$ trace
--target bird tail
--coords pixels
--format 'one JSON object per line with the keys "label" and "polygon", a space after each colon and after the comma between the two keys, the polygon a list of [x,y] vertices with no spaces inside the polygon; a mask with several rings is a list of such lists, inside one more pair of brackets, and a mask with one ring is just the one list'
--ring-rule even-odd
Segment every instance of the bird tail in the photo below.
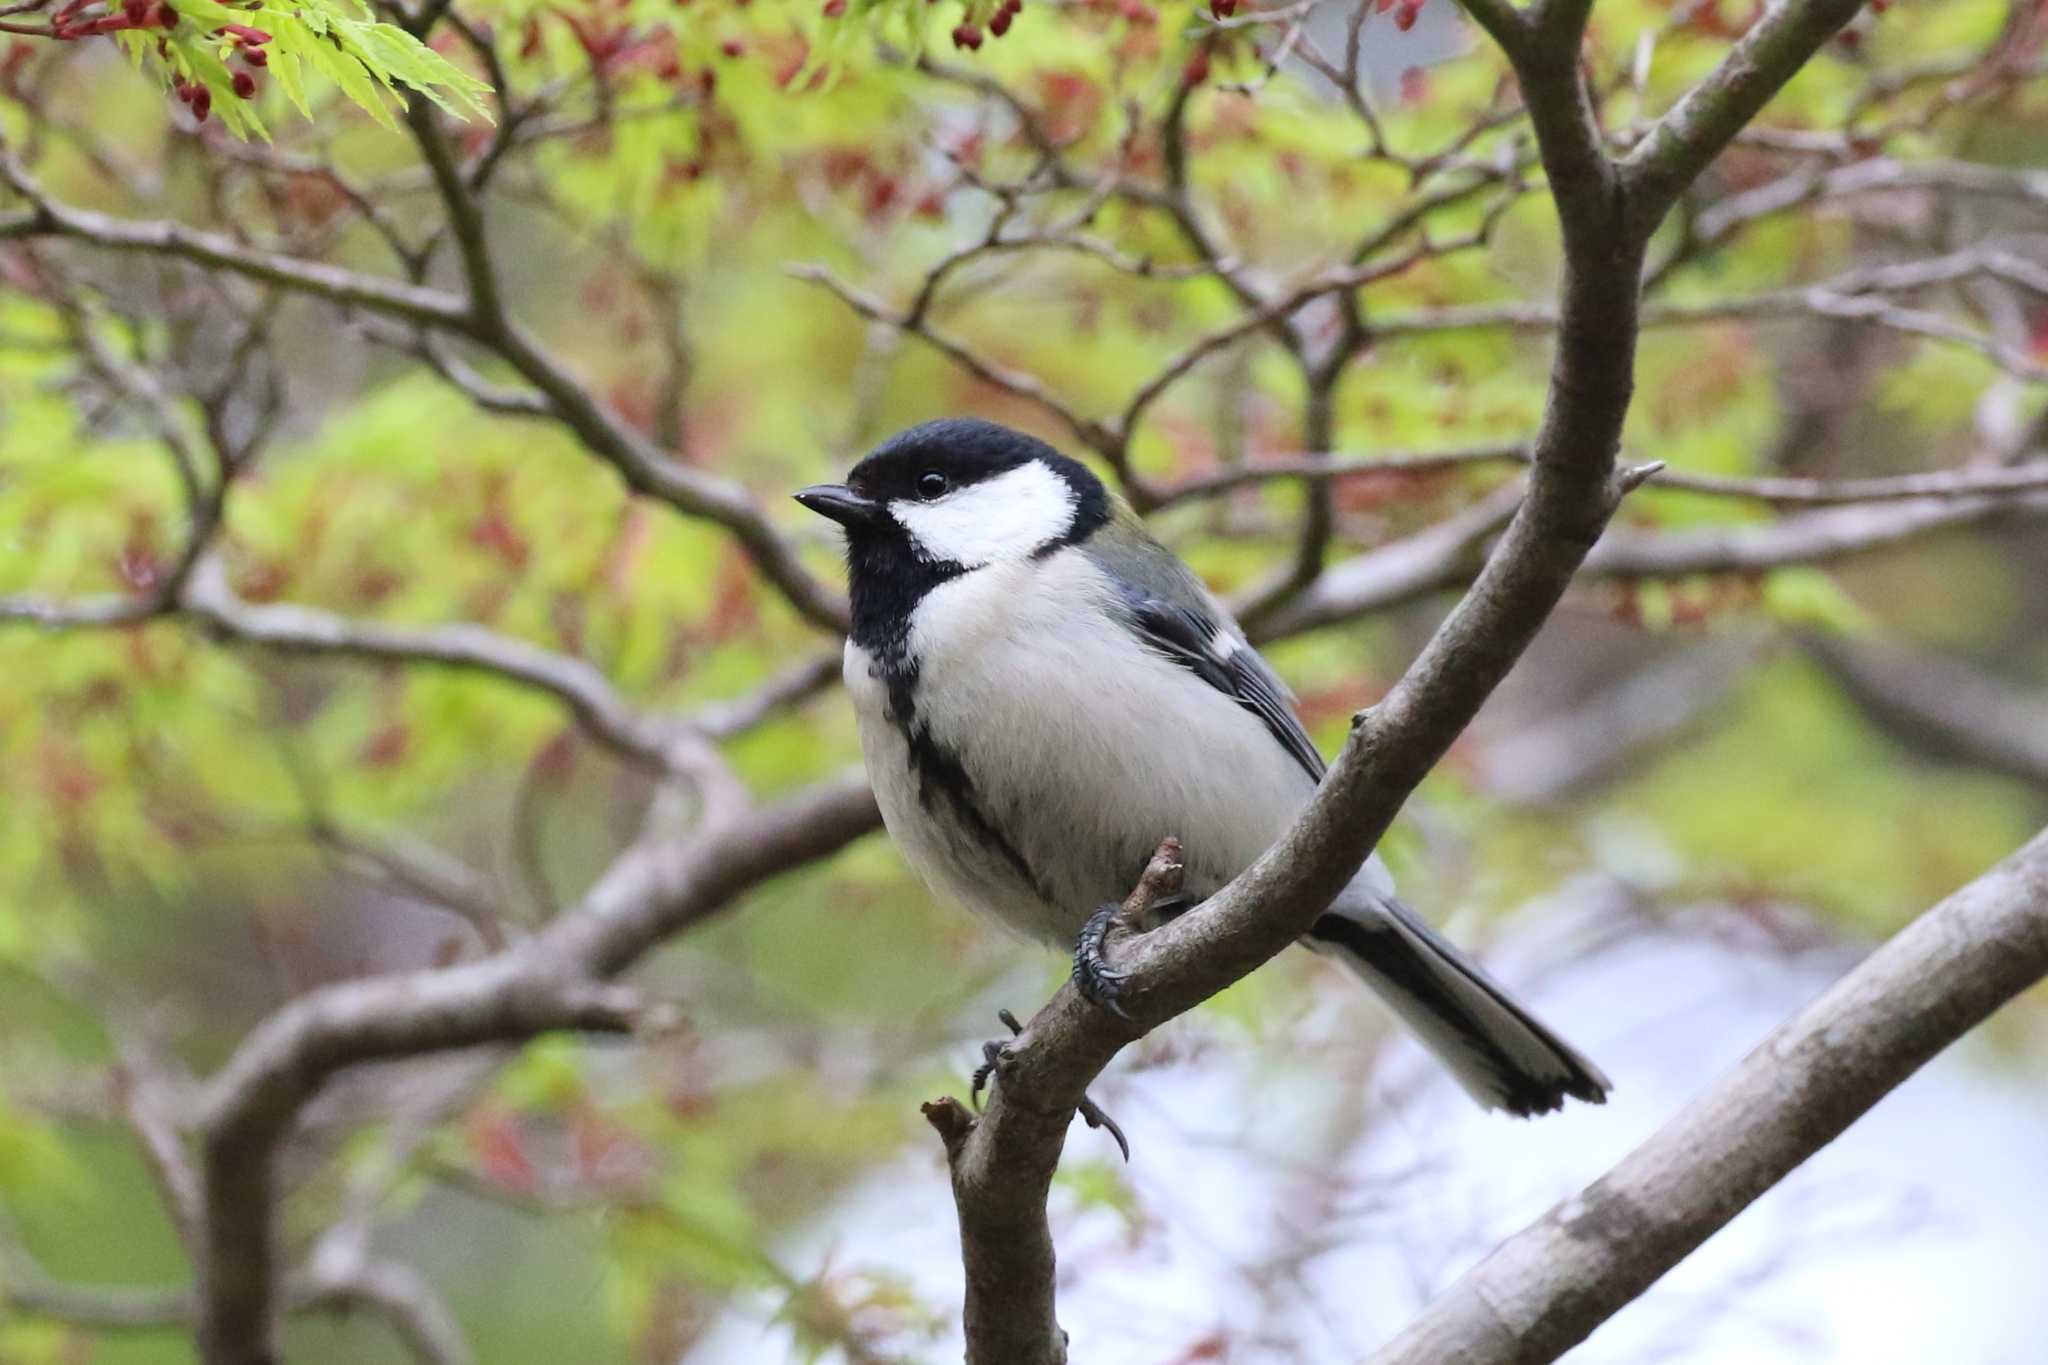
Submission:
{"label": "bird tail", "polygon": [[1316,921],[1305,941],[1312,949],[1340,959],[1358,973],[1483,1107],[1526,1117],[1557,1110],[1567,1097],[1602,1104],[1612,1085],[1603,1073],[1531,1014],[1458,949],[1438,935],[1400,900],[1376,895],[1357,907],[1343,903]]}

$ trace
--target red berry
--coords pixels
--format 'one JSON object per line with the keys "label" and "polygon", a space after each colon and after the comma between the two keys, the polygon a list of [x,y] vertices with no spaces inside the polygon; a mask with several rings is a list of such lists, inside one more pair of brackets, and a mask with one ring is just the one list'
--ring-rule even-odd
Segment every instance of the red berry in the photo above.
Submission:
{"label": "red berry", "polygon": [[970,22],[964,22],[951,31],[951,38],[956,48],[972,50],[978,50],[983,41],[980,27]]}
{"label": "red berry", "polygon": [[243,99],[252,98],[256,92],[257,85],[254,76],[246,71],[235,72],[232,78],[232,86],[237,96]]}

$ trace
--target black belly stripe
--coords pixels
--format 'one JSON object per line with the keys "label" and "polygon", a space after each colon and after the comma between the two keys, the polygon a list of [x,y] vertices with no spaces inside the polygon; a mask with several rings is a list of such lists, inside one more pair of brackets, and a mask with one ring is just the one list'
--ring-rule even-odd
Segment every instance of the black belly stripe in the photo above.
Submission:
{"label": "black belly stripe", "polygon": [[915,696],[920,674],[916,661],[902,657],[882,664],[889,697],[888,718],[906,738],[909,767],[918,779],[918,801],[928,812],[943,798],[957,820],[986,847],[994,849],[1043,901],[1055,903],[1023,854],[981,808],[973,782],[956,754],[937,740],[916,713]]}

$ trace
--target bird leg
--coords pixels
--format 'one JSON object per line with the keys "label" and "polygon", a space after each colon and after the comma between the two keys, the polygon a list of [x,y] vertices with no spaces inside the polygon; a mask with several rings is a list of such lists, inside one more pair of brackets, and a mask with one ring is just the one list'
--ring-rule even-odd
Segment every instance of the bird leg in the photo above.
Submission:
{"label": "bird leg", "polygon": [[[1183,894],[1184,864],[1180,842],[1170,836],[1160,842],[1143,869],[1134,888],[1121,906],[1107,903],[1090,916],[1077,941],[1072,978],[1077,991],[1094,1006],[1127,1021],[1132,1021],[1118,997],[1129,974],[1111,967],[1107,954],[1109,936],[1114,929],[1138,933],[1149,921],[1169,918],[1191,903]],[[995,1040],[983,1045],[983,1061],[973,1074],[969,1100],[979,1109],[982,1090],[998,1080],[1013,1056],[1008,1040]],[[1127,1162],[1130,1154],[1129,1143],[1119,1125],[1085,1094],[1076,1109],[1089,1127],[1108,1130]],[[1006,1008],[998,1016],[1013,1036],[1022,1035],[1023,1027]]]}
{"label": "bird leg", "polygon": [[[970,1092],[970,1100],[979,1110],[982,1091],[1000,1076],[1003,1067],[1011,1055],[1008,1042],[1000,1040],[992,1040],[983,1044],[983,1063],[973,1073]],[[1092,1099],[1084,1095],[1076,1111],[1091,1129],[1104,1129],[1112,1136],[1127,1164],[1130,1158],[1129,1142],[1121,1127]],[[1024,1028],[1009,1009],[1000,1009],[997,1015],[1013,1036],[1020,1035]]]}
{"label": "bird leg", "polygon": [[1133,890],[1121,905],[1106,902],[1092,913],[1077,936],[1071,979],[1078,993],[1092,1005],[1128,1022],[1133,1019],[1122,1004],[1122,990],[1130,975],[1111,966],[1108,955],[1109,938],[1114,931],[1139,932],[1173,917],[1189,904],[1182,890],[1184,867],[1180,842],[1172,837],[1163,839],[1142,870]]}

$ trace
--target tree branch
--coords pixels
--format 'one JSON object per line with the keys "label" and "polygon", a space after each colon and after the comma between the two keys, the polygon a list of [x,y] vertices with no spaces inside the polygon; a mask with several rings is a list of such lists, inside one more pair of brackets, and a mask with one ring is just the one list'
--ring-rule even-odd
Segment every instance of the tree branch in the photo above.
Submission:
{"label": "tree branch", "polygon": [[[368,1308],[384,1317],[415,1360],[424,1365],[470,1365],[473,1357],[454,1317],[417,1272],[397,1262],[367,1259],[355,1265],[306,1271],[294,1276],[286,1290],[287,1310],[295,1314]],[[198,1300],[192,1290],[64,1283],[50,1277],[25,1254],[0,1245],[0,1307],[100,1332],[139,1333],[189,1329],[197,1320]]]}
{"label": "tree branch", "polygon": [[328,986],[290,1002],[252,1031],[206,1088],[201,1125],[206,1205],[200,1264],[202,1346],[208,1365],[275,1365],[275,1162],[299,1112],[337,1071],[365,1062],[526,1038],[555,1029],[629,1030],[644,1021],[645,1009],[634,993],[606,983],[668,936],[719,911],[752,885],[836,850],[879,825],[879,814],[864,781],[849,778],[819,784],[759,811],[726,799],[705,801],[706,822],[692,838],[679,838],[653,821],[644,839],[620,858],[579,904],[532,938],[480,963]]}
{"label": "tree branch", "polygon": [[[1653,478],[1649,487],[1761,502],[1773,506],[1820,506],[1941,498],[1972,498],[1990,494],[2048,491],[2048,459],[2000,467],[1966,467],[1905,475],[1840,479],[1774,476],[1720,476],[1663,468]],[[1188,477],[1159,491],[1159,507],[1216,496],[1257,483],[1287,479],[1322,481],[1437,472],[1476,465],[1529,462],[1531,446],[1525,441],[1434,451],[1396,451],[1367,457],[1274,457]]]}
{"label": "tree branch", "polygon": [[1289,636],[1405,602],[1470,581],[1483,556],[1483,545],[1513,517],[1523,501],[1525,486],[1517,480],[1439,523],[1402,539],[1352,557],[1325,571],[1318,580],[1284,606],[1246,627],[1255,643]]}
{"label": "tree branch", "polygon": [[[1073,1108],[1040,1111],[1003,1103],[1002,1097],[1025,1084],[1014,1069],[1029,1062],[1013,1053],[998,1065],[996,1101],[1007,1121],[978,1122],[951,1096],[924,1105],[924,1113],[946,1146],[959,1225],[966,1281],[963,1321],[969,1362],[1023,1362],[1064,1359],[1065,1335],[1055,1319],[1054,1247],[1045,1214],[1045,1193],[1055,1172]],[[1124,923],[1140,924],[1153,905],[1179,893],[1183,870],[1179,843],[1170,837],[1159,845],[1121,909]]]}
{"label": "tree branch", "polygon": [[577,979],[537,952],[517,949],[477,964],[392,978],[374,978],[330,987],[301,998],[268,1018],[243,1041],[226,1067],[207,1086],[202,1119],[205,1202],[200,1275],[200,1349],[209,1365],[274,1365],[274,1250],[275,1154],[302,1107],[333,1072],[358,1063],[531,1036],[558,1029],[631,1030],[643,1013],[635,992]]}
{"label": "tree branch", "polygon": [[552,652],[469,623],[416,627],[355,620],[319,609],[291,604],[246,602],[233,593],[219,564],[208,560],[194,576],[177,607],[180,614],[229,639],[300,655],[332,655],[361,660],[436,665],[488,674],[550,694],[563,703],[587,734],[621,756],[661,772],[675,765],[675,750],[690,734],[683,726],[643,713],[623,699],[600,670],[585,660]]}
{"label": "tree branch", "polygon": [[2048,833],[2044,833],[1976,881],[1925,913],[1789,1022],[1607,1174],[1496,1249],[1429,1306],[1368,1365],[1541,1365],[1568,1351],[1942,1050],[2048,972]]}
{"label": "tree branch", "polygon": [[[0,151],[0,178],[31,202],[31,211],[0,219],[0,238],[56,235],[72,237],[104,248],[166,255],[278,285],[296,292],[462,335],[490,349],[529,382],[548,403],[547,413],[568,428],[590,452],[614,467],[631,487],[685,514],[709,520],[731,531],[766,578],[809,620],[832,631],[845,628],[844,601],[812,576],[741,485],[675,461],[611,412],[499,308],[474,204],[462,185],[437,178],[439,187],[458,194],[453,214],[469,265],[483,267],[483,276],[470,278],[471,296],[369,276],[325,264],[250,248],[222,234],[197,231],[172,222],[134,222],[53,200],[11,157]],[[534,411],[528,398],[507,396],[517,413]]]}
{"label": "tree branch", "polygon": [[1693,225],[1694,248],[1718,244],[1749,224],[1778,213],[1815,202],[1873,193],[1933,190],[2011,199],[2039,207],[2048,207],[2048,173],[1957,161],[1906,161],[1879,156],[1838,168],[1804,168],[1749,190],[1728,196],[1702,209]]}
{"label": "tree branch", "polygon": [[367,1259],[342,1271],[328,1272],[316,1268],[292,1295],[296,1311],[313,1311],[367,1307],[381,1314],[416,1361],[424,1365],[471,1365],[475,1358],[459,1323],[420,1273],[400,1261]]}
{"label": "tree branch", "polygon": [[[1473,586],[1382,703],[1356,717],[1349,738],[1313,798],[1285,835],[1253,865],[1207,901],[1146,935],[1112,934],[1106,951],[1125,980],[1120,996],[1130,1018],[1118,1018],[1086,1003],[1070,983],[1042,1008],[1008,1051],[986,1114],[970,1121],[955,1103],[939,1102],[964,1236],[985,1240],[990,1225],[1014,1245],[964,1247],[967,1265],[1003,1265],[1006,1293],[969,1298],[982,1313],[969,1340],[969,1365],[1062,1365],[1067,1343],[1051,1312],[1054,1265],[1044,1201],[1073,1115],[1091,1080],[1124,1045],[1237,980],[1293,942],[1354,875],[1416,785],[1437,762],[1525,649],[1560,598],[1623,496],[1655,470],[1616,471],[1615,458],[1630,397],[1644,247],[1660,212],[1630,215],[1619,178],[1602,153],[1577,58],[1584,5],[1553,0],[1542,28],[1504,41],[1527,102],[1566,238],[1559,332],[1544,420],[1533,448],[1528,492]],[[1771,61],[1708,104],[1743,111],[1760,105],[1800,63]],[[1723,121],[1711,116],[1695,142],[1709,140]],[[1501,6],[1481,4],[1482,15],[1504,24]],[[1857,6],[1842,4],[1841,23]]]}
{"label": "tree branch", "polygon": [[363,307],[425,325],[461,328],[468,313],[463,299],[446,291],[390,280],[247,246],[231,237],[166,221],[134,221],[69,205],[48,196],[35,179],[8,154],[0,150],[0,179],[32,203],[29,211],[0,219],[0,239],[55,235],[75,238],[106,249],[164,255],[274,284],[335,303]]}
{"label": "tree branch", "polygon": [[[1828,281],[1688,303],[1658,303],[1644,307],[1640,321],[1643,327],[1689,326],[1722,319],[1815,317],[1858,321],[1974,350],[2008,373],[2033,383],[2048,379],[2048,369],[2022,347],[1955,322],[1942,315],[1896,303],[1890,295],[1981,277],[2000,280],[2037,296],[2048,295],[2048,271],[2022,257],[1990,247],[1977,247],[1939,256],[1849,271]],[[1550,304],[1515,302],[1426,309],[1379,318],[1374,325],[1377,336],[1390,337],[1490,328],[1542,333],[1560,325],[1560,315]]]}
{"label": "tree branch", "polygon": [[1805,648],[1877,725],[1901,743],[1945,760],[1959,760],[2048,788],[2048,695],[1982,672],[1957,659],[1898,645],[1816,636],[1804,640]]}
{"label": "tree branch", "polygon": [[393,625],[353,619],[313,607],[282,603],[254,604],[235,595],[218,560],[202,557],[176,598],[106,597],[60,602],[36,598],[0,598],[0,622],[18,622],[53,629],[86,629],[128,626],[156,619],[183,618],[227,640],[299,655],[329,655],[375,662],[436,665],[481,673],[550,694],[562,702],[589,736],[623,757],[659,772],[676,767],[678,747],[700,737],[685,723],[650,716],[629,704],[596,666],[469,623],[422,627]]}
{"label": "tree branch", "polygon": [[[1754,574],[1791,566],[1827,564],[1970,526],[2048,518],[2048,494],[2030,473],[2012,482],[2012,492],[1987,496],[1960,480],[1946,497],[1905,495],[1833,507],[1825,493],[1814,501],[1822,509],[1769,522],[1658,531],[1622,528],[1608,531],[1581,566],[1580,579],[1670,579],[1709,574]],[[1512,484],[1438,524],[1349,559],[1329,570],[1311,589],[1249,631],[1255,643],[1284,638],[1402,604],[1469,582],[1487,541],[1515,510],[1519,487]],[[1779,481],[1764,480],[1758,496]],[[1902,481],[1942,476],[1902,476]]]}
{"label": "tree branch", "polygon": [[1101,452],[1121,444],[1117,435],[1100,422],[1082,415],[1066,405],[1036,376],[1013,371],[985,358],[962,343],[932,329],[927,320],[890,309],[887,304],[847,285],[821,264],[801,264],[790,267],[792,277],[823,287],[861,317],[914,335],[976,379],[1035,406],[1063,426],[1090,449]]}
{"label": "tree branch", "polygon": [[1602,541],[1586,562],[1587,573],[1610,577],[1672,577],[1711,572],[1757,572],[1788,565],[1822,563],[1890,546],[1940,531],[2006,518],[2025,519],[2048,515],[2048,494],[2036,492],[2016,495],[1888,502],[1829,508],[1758,524],[1652,532],[1618,530]]}
{"label": "tree branch", "polygon": [[1713,71],[1663,116],[1623,162],[1620,173],[1628,197],[1630,226],[1639,239],[1646,239],[1679,196],[1815,52],[1862,9],[1862,0],[1786,0],[1764,12]]}
{"label": "tree branch", "polygon": [[1626,772],[1644,758],[1662,750],[1727,698],[1758,651],[1756,638],[1738,635],[1733,640],[1713,639],[1700,645],[1689,642],[1668,656],[1652,660],[1625,677],[1553,713],[1520,722],[1491,737],[1480,752],[1478,781],[1495,799],[1514,804],[1537,805],[1560,801]]}

